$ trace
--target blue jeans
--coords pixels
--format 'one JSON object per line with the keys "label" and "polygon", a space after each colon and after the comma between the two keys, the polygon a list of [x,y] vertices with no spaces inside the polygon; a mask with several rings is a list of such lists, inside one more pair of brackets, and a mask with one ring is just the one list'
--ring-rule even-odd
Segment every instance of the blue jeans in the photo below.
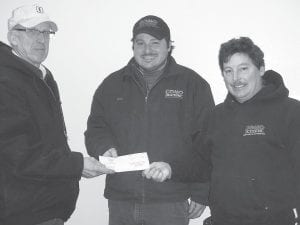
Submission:
{"label": "blue jeans", "polygon": [[53,219],[40,223],[35,225],[64,225],[64,221],[60,219],[56,218],[54,219]]}
{"label": "blue jeans", "polygon": [[171,203],[150,203],[144,204],[125,201],[108,200],[109,214],[109,225],[189,225],[188,212],[188,201]]}

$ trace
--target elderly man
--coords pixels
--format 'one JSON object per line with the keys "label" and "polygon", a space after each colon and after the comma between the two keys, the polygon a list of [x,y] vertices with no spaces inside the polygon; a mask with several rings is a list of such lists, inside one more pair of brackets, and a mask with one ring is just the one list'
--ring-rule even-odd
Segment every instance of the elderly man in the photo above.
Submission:
{"label": "elderly man", "polygon": [[[133,27],[133,57],[125,67],[107,77],[95,92],[86,133],[86,144],[89,154],[96,157],[103,155],[112,157],[141,152],[147,152],[151,163],[150,169],[143,171],[125,172],[107,176],[105,192],[104,197],[108,198],[109,212],[109,225],[131,224],[166,225],[185,225],[189,223],[189,219],[199,217],[202,213],[207,202],[201,195],[207,186],[202,183],[191,184],[176,182],[155,182],[167,179],[166,173],[170,168],[168,162],[179,160],[193,148],[195,142],[202,133],[204,121],[208,111],[212,108],[214,104],[210,88],[207,82],[192,70],[177,64],[171,54],[173,47],[171,43],[169,26],[160,18],[152,15],[141,18]],[[208,167],[204,159],[201,163],[203,170],[202,182],[207,180]],[[191,197],[191,203],[187,199]]]}
{"label": "elderly man", "polygon": [[67,143],[66,132],[57,85],[50,72],[42,63],[46,58],[48,54],[50,36],[58,30],[56,24],[49,19],[42,7],[35,4],[18,8],[14,10],[11,17],[8,21],[8,37],[11,47],[0,42],[0,158],[0,225],[33,225],[37,224],[50,225],[61,225],[68,219],[73,212],[78,194],[78,182],[82,176],[87,177],[93,177],[105,173],[112,173],[94,158],[83,157],[81,153],[71,151]]}

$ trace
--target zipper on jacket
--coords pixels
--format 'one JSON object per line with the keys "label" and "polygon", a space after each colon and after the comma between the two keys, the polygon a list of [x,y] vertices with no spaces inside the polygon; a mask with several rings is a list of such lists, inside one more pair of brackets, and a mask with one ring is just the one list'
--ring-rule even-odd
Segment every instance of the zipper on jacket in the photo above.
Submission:
{"label": "zipper on jacket", "polygon": [[[148,102],[149,90],[147,86],[146,88],[145,105],[144,104],[145,116],[145,135],[147,138],[148,130]],[[142,182],[142,204],[146,203],[145,202],[145,182],[147,178],[143,177]],[[146,149],[148,153],[148,142],[146,139]]]}
{"label": "zipper on jacket", "polygon": [[[145,102],[144,106],[145,114],[145,130],[147,134],[148,130],[148,100],[150,93],[160,81],[164,78],[163,73],[157,80],[154,85],[153,85],[151,89],[148,88],[146,84],[146,94],[144,98],[144,102]],[[145,202],[145,177],[142,177],[142,186],[141,190],[142,198],[142,204],[146,203]],[[135,82],[142,92],[144,94],[145,94],[144,87],[133,77],[134,82]],[[146,150],[148,150],[148,141],[146,141],[146,146],[147,144]],[[146,134],[144,135],[148,136]]]}
{"label": "zipper on jacket", "polygon": [[45,85],[47,89],[48,89],[51,94],[51,95],[54,100],[54,102],[58,103],[59,112],[60,114],[60,119],[62,120],[63,128],[63,133],[66,139],[68,139],[66,130],[66,126],[64,120],[62,109],[60,105],[61,104],[59,99],[57,99],[52,89],[51,88],[44,79],[40,78],[37,79],[40,79],[42,81],[43,85]]}
{"label": "zipper on jacket", "polygon": [[[143,86],[137,81],[135,77],[132,77],[133,80],[139,88],[142,93],[142,94],[144,97],[144,103],[145,119],[147,116],[147,107],[149,91],[148,91],[146,87],[146,93],[145,95],[145,90]],[[145,202],[145,180],[146,178],[141,175],[142,176],[142,180],[141,183],[142,181],[141,192],[141,201],[143,205]],[[145,121],[145,131],[147,128],[147,121]],[[145,120],[147,120],[146,118]]]}

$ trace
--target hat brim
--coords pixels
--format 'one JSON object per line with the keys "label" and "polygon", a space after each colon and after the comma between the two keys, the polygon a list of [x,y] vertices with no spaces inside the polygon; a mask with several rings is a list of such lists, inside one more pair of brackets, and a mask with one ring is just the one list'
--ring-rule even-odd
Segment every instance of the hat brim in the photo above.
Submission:
{"label": "hat brim", "polygon": [[52,31],[56,32],[58,29],[57,24],[50,20],[48,16],[38,16],[40,17],[35,17],[28,19],[25,20],[18,23],[19,24],[27,28],[31,28],[39,24],[43,23],[47,23],[49,24]]}
{"label": "hat brim", "polygon": [[154,37],[159,40],[163,40],[161,39],[166,38],[168,37],[162,35],[160,31],[152,28],[151,29],[144,27],[146,28],[142,28],[137,31],[136,32],[134,36],[134,39],[138,34],[143,33],[145,33],[150,35]]}

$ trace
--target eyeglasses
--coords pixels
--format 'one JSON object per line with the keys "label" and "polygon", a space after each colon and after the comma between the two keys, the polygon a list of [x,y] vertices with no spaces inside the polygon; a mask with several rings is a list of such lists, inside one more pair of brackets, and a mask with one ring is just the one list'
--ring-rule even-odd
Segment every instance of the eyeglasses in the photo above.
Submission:
{"label": "eyeglasses", "polygon": [[39,34],[43,34],[44,37],[49,37],[50,35],[54,35],[55,33],[56,32],[47,30],[43,31],[35,29],[23,28],[16,28],[13,30],[22,31],[23,31],[27,33],[32,36],[38,36]]}

